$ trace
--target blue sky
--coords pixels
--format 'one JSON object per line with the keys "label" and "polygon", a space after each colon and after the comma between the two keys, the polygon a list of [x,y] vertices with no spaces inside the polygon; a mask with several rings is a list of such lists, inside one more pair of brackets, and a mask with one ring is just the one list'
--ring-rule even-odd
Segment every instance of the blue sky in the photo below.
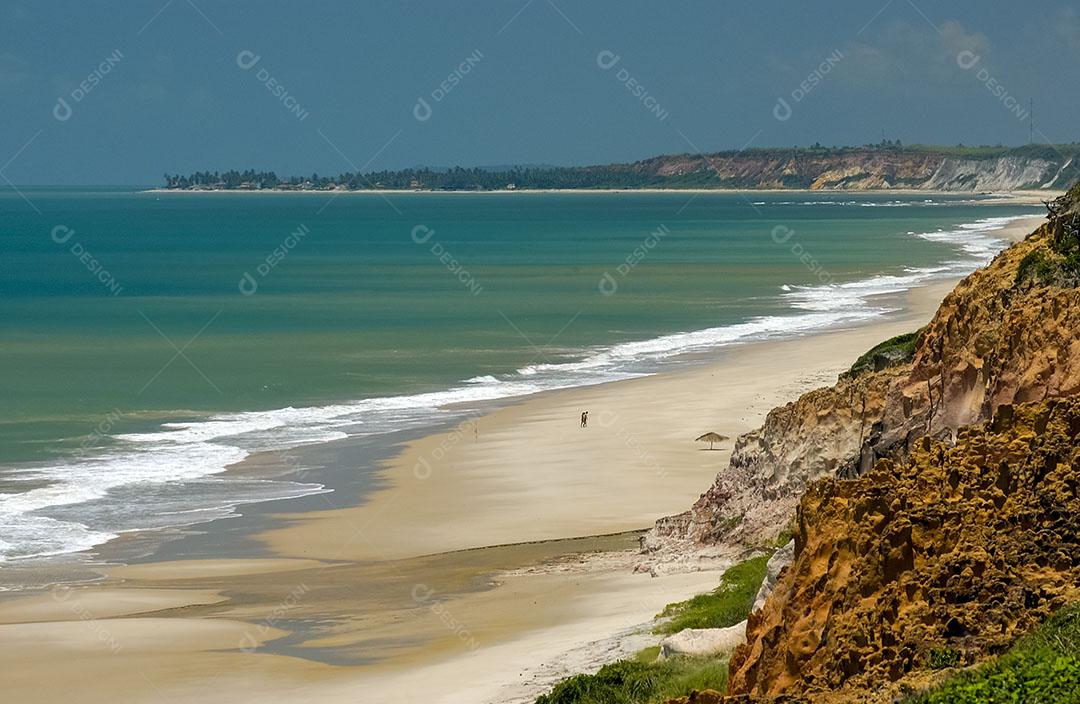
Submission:
{"label": "blue sky", "polygon": [[428,165],[585,164],[635,160],[658,154],[757,146],[867,143],[885,137],[911,143],[1021,144],[1028,142],[1027,102],[1035,99],[1036,141],[1080,140],[1075,127],[1080,110],[1080,12],[1064,2],[985,3],[918,0],[703,2],[678,3],[539,0],[440,2],[252,2],[205,0],[98,1],[0,0],[0,175],[18,184],[154,184],[167,172],[251,167],[289,174]]}

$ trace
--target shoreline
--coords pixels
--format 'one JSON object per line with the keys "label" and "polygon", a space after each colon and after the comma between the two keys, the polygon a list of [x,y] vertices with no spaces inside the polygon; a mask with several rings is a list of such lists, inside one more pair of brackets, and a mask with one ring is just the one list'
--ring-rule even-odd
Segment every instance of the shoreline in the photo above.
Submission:
{"label": "shoreline", "polygon": [[[716,559],[685,572],[655,577],[633,572],[636,539],[632,535],[554,540],[470,549],[464,537],[487,535],[486,543],[528,535],[529,528],[552,519],[526,514],[520,522],[514,512],[541,499],[584,515],[598,496],[622,511],[630,500],[649,512],[622,520],[640,530],[665,513],[686,508],[709,483],[729,453],[701,450],[691,439],[700,433],[681,433],[673,440],[644,437],[588,476],[628,474],[620,463],[642,446],[669,465],[663,486],[636,473],[619,486],[562,484],[566,477],[546,477],[508,511],[481,517],[475,504],[462,504],[462,495],[477,491],[491,466],[476,458],[468,478],[455,458],[432,468],[456,466],[458,472],[405,500],[416,484],[394,484],[401,474],[411,475],[410,457],[443,440],[438,434],[411,441],[385,468],[386,486],[352,509],[281,515],[284,526],[257,537],[268,546],[266,557],[253,559],[177,560],[106,568],[103,582],[54,592],[0,600],[0,652],[20,666],[9,691],[17,698],[48,672],[59,681],[96,683],[78,694],[83,702],[137,702],[157,693],[209,702],[253,702],[287,695],[333,703],[354,701],[358,690],[377,700],[419,701],[430,694],[426,681],[440,682],[445,702],[526,702],[557,679],[629,654],[627,648],[663,606],[714,588],[728,562]],[[482,433],[495,433],[494,422],[511,432],[551,432],[543,417],[559,406],[580,406],[579,393],[631,405],[652,397],[653,402],[622,421],[637,432],[666,434],[679,417],[669,409],[694,397],[706,406],[741,406],[744,415],[730,419],[731,431],[757,426],[771,407],[828,382],[866,348],[927,318],[953,282],[908,291],[911,312],[869,325],[791,340],[745,345],[702,367],[531,397],[481,418]],[[158,593],[157,611],[129,602],[126,595]],[[742,389],[717,396],[702,390],[742,379]],[[525,454],[510,470],[527,475],[535,457]],[[35,623],[12,623],[13,614],[34,612]],[[124,672],[139,667],[148,682],[133,682]],[[553,526],[564,534],[600,523]],[[412,597],[417,587],[436,596],[419,602]],[[487,497],[507,499],[496,481]],[[437,515],[449,522],[418,532]],[[209,688],[191,678],[194,671],[216,684]],[[378,545],[398,531],[401,545]],[[502,533],[491,533],[493,522],[508,521]],[[123,648],[120,658],[106,646],[113,640]],[[74,692],[57,692],[54,701],[70,700]],[[601,445],[596,460],[614,448]],[[665,419],[652,417],[667,407]]]}
{"label": "shoreline", "polygon": [[[358,691],[375,700],[470,702],[530,701],[521,691],[542,689],[550,680],[625,654],[627,641],[666,604],[713,588],[726,564],[723,559],[692,566],[700,570],[656,577],[633,573],[635,534],[663,515],[684,510],[711,482],[730,450],[707,452],[692,439],[710,429],[734,437],[760,425],[766,412],[815,387],[831,383],[857,356],[885,338],[924,325],[956,281],[934,281],[901,293],[903,311],[863,324],[791,339],[743,344],[720,350],[701,364],[640,378],[523,396],[478,416],[476,434],[461,426],[406,441],[380,464],[378,488],[356,505],[332,510],[270,513],[277,525],[254,535],[266,554],[256,558],[176,559],[108,567],[101,583],[0,600],[0,649],[18,675],[9,689],[15,699],[30,697],[40,681],[81,682],[80,701],[139,702],[154,694],[205,701],[242,702],[290,696],[332,702],[354,702]],[[992,233],[1013,239],[1031,231],[1035,217]],[[590,429],[577,428],[577,412],[590,409]],[[43,701],[68,701],[77,693],[56,691]],[[427,680],[436,681],[446,695],[432,699]],[[146,682],[131,682],[130,670],[138,668]],[[110,640],[122,646],[123,658],[108,648]],[[34,614],[32,623],[16,623],[25,612]]]}
{"label": "shoreline", "polygon": [[[354,452],[355,437],[351,436],[338,441],[328,440],[283,450],[256,450],[230,465],[222,467],[217,473],[221,476],[261,479],[301,480],[313,486],[330,487],[326,489],[302,490],[298,494],[286,499],[262,499],[249,503],[242,500],[232,508],[243,508],[226,517],[228,521],[218,518],[158,529],[128,531],[113,539],[91,548],[103,556],[98,562],[121,562],[140,561],[144,558],[133,551],[148,549],[168,555],[190,556],[183,553],[194,543],[202,543],[203,553],[221,554],[221,548],[208,540],[200,540],[199,535],[212,535],[221,536],[223,531],[227,533],[227,545],[234,550],[240,546],[247,554],[257,551],[257,546],[243,545],[245,537],[255,532],[248,517],[254,515],[268,518],[263,524],[277,520],[273,516],[315,511],[344,503],[355,503],[363,499],[362,492],[354,492],[357,482],[343,479],[344,472],[322,473],[329,481],[320,478],[320,471],[310,469],[316,467],[324,468],[328,457],[337,452]],[[460,419],[460,413],[483,414],[493,408],[518,403],[522,399],[549,391],[539,391],[545,384],[532,385],[537,387],[531,395],[520,389],[504,388],[486,399],[456,406],[444,405],[458,410],[457,419],[451,414],[436,412],[432,419],[422,427],[407,430],[403,433],[393,430],[377,434],[386,442],[377,442],[377,450],[397,451],[393,446],[397,441],[418,433],[431,435],[439,426],[448,426]],[[1011,215],[999,218],[978,219],[958,227],[966,229],[983,224],[1000,227],[1001,223],[990,223],[994,220],[1015,221],[1005,228],[985,232],[986,239],[1004,239],[1008,228],[1020,221],[1022,230],[1028,228],[1027,222],[1041,220],[1041,216]],[[677,362],[677,366],[692,366],[711,354],[722,355],[741,344],[754,344],[751,339],[770,336],[751,332],[743,339],[714,348],[712,353],[685,353]],[[591,385],[597,381],[594,375],[591,379],[576,378],[563,383],[579,385],[549,384],[549,389],[553,386],[568,389]],[[467,388],[470,380],[458,381],[435,391],[460,391]],[[692,336],[697,332],[712,332],[691,329],[687,332],[670,333],[659,338]],[[810,330],[805,326],[797,331],[789,331],[781,337],[796,339]],[[382,473],[374,470],[367,473],[371,477],[368,487],[379,485]],[[277,409],[271,407],[250,409],[252,413],[271,412]],[[801,312],[792,307],[790,319],[798,322]],[[305,461],[310,455],[323,455],[314,463]],[[351,403],[347,398],[326,402],[346,404]],[[645,370],[650,374],[663,370],[661,366]],[[161,555],[151,554],[147,559],[162,559]],[[873,319],[852,324],[858,325],[872,323]],[[500,395],[510,393],[525,394],[520,396]],[[329,464],[337,464],[334,458],[330,457]],[[715,330],[723,331],[726,325],[722,325]],[[373,460],[381,459],[375,451]],[[202,526],[214,526],[208,530],[203,530]],[[162,540],[155,540],[154,536],[163,536]],[[977,206],[966,210],[978,211]],[[986,251],[993,251],[993,244]],[[175,543],[175,550],[168,546]],[[359,404],[369,399],[360,399]],[[320,405],[312,405],[315,410]],[[628,529],[632,526],[621,526]]]}
{"label": "shoreline", "polygon": [[698,195],[714,193],[721,194],[842,194],[960,196],[985,196],[977,202],[992,203],[1040,204],[1046,199],[1050,199],[1065,194],[1063,190],[960,191],[906,188],[902,189],[808,189],[786,188],[770,189],[678,188],[658,188],[622,189],[617,188],[589,189],[549,189],[433,190],[393,189],[320,190],[310,189],[184,189],[152,188],[134,191],[145,194],[274,194],[357,195],[458,194],[484,195],[497,194],[660,194],[664,193]]}

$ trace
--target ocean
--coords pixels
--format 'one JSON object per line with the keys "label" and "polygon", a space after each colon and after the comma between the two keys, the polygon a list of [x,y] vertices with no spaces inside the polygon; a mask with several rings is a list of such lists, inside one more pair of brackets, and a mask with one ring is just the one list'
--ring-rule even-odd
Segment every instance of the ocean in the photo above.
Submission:
{"label": "ocean", "polygon": [[1,374],[4,402],[0,408],[0,589],[5,567],[73,556],[123,535],[200,524],[242,513],[247,504],[333,491],[335,487],[307,481],[301,465],[267,478],[224,471],[253,453],[435,427],[463,412],[447,404],[481,402],[656,373],[733,344],[802,335],[871,321],[890,312],[889,294],[972,271],[1005,246],[992,232],[1041,208],[962,196],[792,193],[491,193],[339,194],[157,193],[128,188],[0,190]]}

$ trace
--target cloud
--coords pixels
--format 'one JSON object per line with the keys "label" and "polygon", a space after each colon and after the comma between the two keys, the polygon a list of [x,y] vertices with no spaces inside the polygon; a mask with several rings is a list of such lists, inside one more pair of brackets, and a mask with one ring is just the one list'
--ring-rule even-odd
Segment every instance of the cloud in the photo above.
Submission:
{"label": "cloud", "polygon": [[860,39],[846,44],[841,50],[847,58],[836,72],[836,80],[858,89],[873,89],[882,93],[892,87],[898,91],[909,91],[913,85],[930,83],[939,84],[950,84],[963,79],[963,72],[956,59],[965,51],[980,57],[981,65],[987,65],[991,52],[990,40],[983,33],[967,31],[959,22],[948,20],[933,27],[928,23],[914,23],[903,18],[886,23],[882,23],[870,39]]}
{"label": "cloud", "polygon": [[1074,8],[1070,7],[1065,7],[1056,14],[1053,29],[1053,34],[1066,46],[1074,52],[1080,53],[1080,16]]}

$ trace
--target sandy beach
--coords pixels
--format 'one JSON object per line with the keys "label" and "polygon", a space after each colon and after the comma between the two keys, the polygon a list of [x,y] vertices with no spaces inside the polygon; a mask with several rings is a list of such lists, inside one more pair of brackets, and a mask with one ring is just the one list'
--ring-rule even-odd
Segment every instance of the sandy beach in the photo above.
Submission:
{"label": "sandy beach", "polygon": [[1005,192],[991,192],[969,193],[949,191],[914,189],[822,190],[786,188],[767,189],[674,188],[613,189],[609,188],[543,189],[452,190],[376,189],[348,190],[342,189],[329,190],[273,189],[186,189],[152,188],[141,191],[147,194],[283,194],[346,195],[379,196],[411,194],[466,195],[571,194],[721,194],[765,195],[770,194],[835,194],[895,196],[924,195],[928,197],[966,195],[979,198],[982,203],[999,202],[1036,205],[1061,195],[1065,191],[1016,190]]}
{"label": "sandy beach", "polygon": [[[531,396],[492,411],[478,407],[468,420],[445,432],[409,441],[382,468],[382,487],[357,505],[331,510],[278,514],[275,526],[253,537],[265,550],[264,558],[160,561],[108,568],[102,582],[0,600],[0,654],[5,660],[5,693],[11,701],[139,702],[143,701],[498,702],[528,701],[557,678],[624,656],[652,641],[639,633],[665,604],[714,588],[725,565],[704,563],[701,570],[654,577],[633,571],[638,534],[660,517],[687,509],[727,462],[733,439],[712,450],[693,439],[709,430],[733,438],[760,425],[767,411],[819,386],[830,384],[862,353],[883,339],[923,326],[956,281],[942,281],[895,297],[897,312],[866,325],[795,339],[733,346],[669,373]],[[1031,217],[993,234],[1015,240],[1029,233],[1042,219]],[[589,427],[579,427],[579,416],[588,410]]]}

